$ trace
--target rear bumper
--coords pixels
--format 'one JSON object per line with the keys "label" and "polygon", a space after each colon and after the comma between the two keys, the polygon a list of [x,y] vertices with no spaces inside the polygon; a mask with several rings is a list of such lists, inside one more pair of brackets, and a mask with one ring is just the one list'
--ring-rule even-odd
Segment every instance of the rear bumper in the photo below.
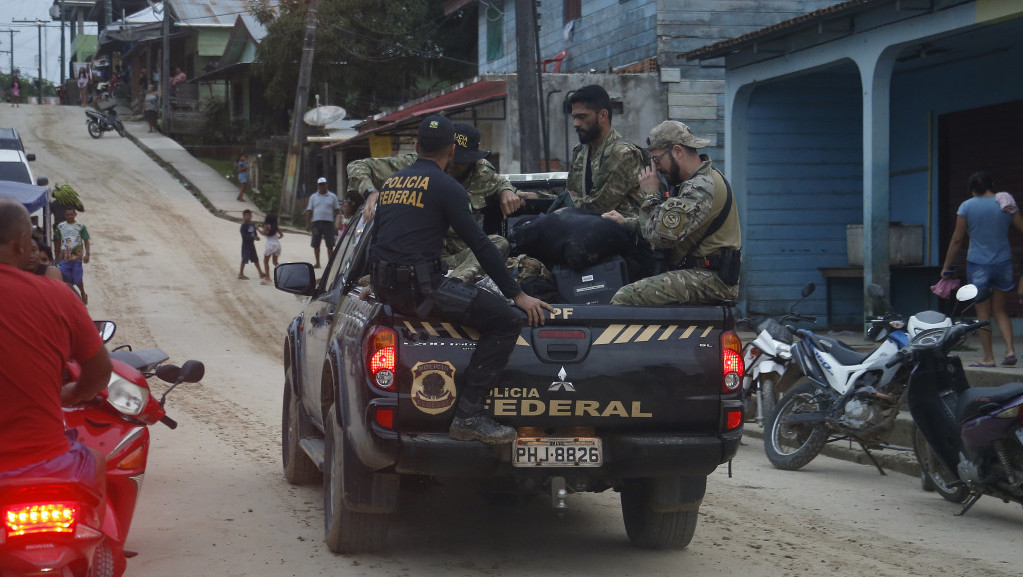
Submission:
{"label": "rear bumper", "polygon": [[[644,477],[705,476],[713,472],[718,465],[731,459],[737,451],[742,432],[741,427],[724,435],[712,437],[658,433],[603,436],[604,465],[600,467],[588,468],[570,468],[573,472],[596,479],[618,479]],[[516,468],[511,465],[511,445],[487,446],[482,443],[453,440],[444,433],[403,435],[399,438],[401,447],[395,467],[396,473],[450,477],[471,477],[475,478],[512,475],[517,471],[537,471],[532,468]],[[551,473],[567,470],[562,468],[544,468]]]}

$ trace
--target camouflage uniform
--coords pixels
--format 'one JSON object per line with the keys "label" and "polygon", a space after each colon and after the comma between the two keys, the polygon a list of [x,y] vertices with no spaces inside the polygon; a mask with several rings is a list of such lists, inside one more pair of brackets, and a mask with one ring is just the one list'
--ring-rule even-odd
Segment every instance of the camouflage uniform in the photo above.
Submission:
{"label": "camouflage uniform", "polygon": [[[364,198],[367,190],[379,189],[385,180],[395,172],[412,165],[418,157],[413,152],[396,156],[356,160],[348,164],[348,192],[355,192]],[[515,190],[509,181],[497,173],[496,169],[485,158],[477,161],[460,182],[469,194],[471,210],[482,227],[482,211],[491,197],[496,197],[496,201],[500,202],[500,195],[503,190]],[[454,271],[452,275],[469,283],[481,275],[481,268],[475,257],[464,242],[453,230],[449,229],[444,241],[442,255]],[[498,235],[490,235],[490,239],[506,259],[509,252],[508,241]]]}
{"label": "camouflage uniform", "polygon": [[[622,138],[612,127],[599,146],[594,148],[590,145],[579,145],[574,151],[567,182],[567,190],[577,192],[578,196],[573,199],[574,205],[599,215],[614,209],[626,216],[633,216],[644,201],[637,174],[644,166],[642,153],[634,144]],[[586,162],[590,162],[593,188],[587,193],[585,183]]]}
{"label": "camouflage uniform", "polygon": [[[658,195],[648,195],[642,204],[640,217],[627,219],[626,226],[646,239],[654,248],[671,250],[672,263],[679,263],[699,243],[690,256],[696,257],[714,256],[721,248],[741,248],[741,240],[737,208],[734,197],[729,214],[721,228],[701,243],[705,232],[724,207],[727,195],[724,178],[712,168],[711,162],[705,155],[701,155],[703,162],[694,174],[680,186],[678,195],[663,201]],[[670,271],[632,283],[621,288],[611,300],[611,304],[640,306],[678,304],[717,304],[738,299],[738,284],[730,285],[723,282],[715,271],[697,268]]]}

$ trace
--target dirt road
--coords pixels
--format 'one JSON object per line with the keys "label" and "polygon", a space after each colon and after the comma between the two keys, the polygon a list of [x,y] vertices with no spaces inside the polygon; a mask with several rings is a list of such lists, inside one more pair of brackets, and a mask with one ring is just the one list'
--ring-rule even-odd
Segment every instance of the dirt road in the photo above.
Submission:
{"label": "dirt road", "polygon": [[[98,141],[87,136],[80,108],[24,106],[16,113],[0,107],[0,126],[15,126],[38,158],[33,170],[53,183],[69,182],[82,194],[87,210],[80,217],[92,234],[92,260],[84,269],[93,317],[119,323],[112,345],[160,346],[177,362],[196,357],[207,365],[203,384],[182,386],[168,398],[167,411],[181,423],[177,430],[154,426],[150,462],[128,547],[140,554],[129,561],[128,575],[141,577],[289,575],[327,575],[407,577],[433,575],[603,575],[626,576],[692,575],[797,576],[819,574],[871,577],[979,575],[1016,576],[1023,561],[1023,510],[988,498],[982,500],[964,519],[951,515],[959,508],[919,489],[916,479],[897,474],[881,478],[872,468],[821,457],[797,473],[776,471],[766,461],[759,441],[749,440],[734,462],[732,479],[724,466],[711,477],[694,542],[683,552],[646,552],[628,546],[615,493],[573,496],[563,519],[553,515],[543,497],[517,509],[489,507],[463,482],[403,493],[402,509],[393,523],[385,554],[345,557],[331,554],[322,543],[321,492],[318,487],[291,487],[283,480],[280,465],[281,344],[286,324],[299,308],[296,300],[254,280],[236,280],[240,247],[238,224],[214,217],[130,141],[108,134]],[[306,236],[288,235],[283,240],[285,261],[311,258]]]}

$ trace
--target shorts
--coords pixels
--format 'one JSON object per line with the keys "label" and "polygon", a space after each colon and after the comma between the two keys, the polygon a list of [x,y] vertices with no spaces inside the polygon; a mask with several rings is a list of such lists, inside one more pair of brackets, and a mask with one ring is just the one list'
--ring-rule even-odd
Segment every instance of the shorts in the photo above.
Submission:
{"label": "shorts", "polygon": [[243,171],[238,173],[238,182],[241,183],[246,183],[248,182],[248,178],[247,171]]}
{"label": "shorts", "polygon": [[57,265],[66,281],[72,284],[79,285],[83,283],[83,269],[81,260],[74,260],[70,261],[60,261]]}
{"label": "shorts", "polygon": [[156,110],[144,110],[144,118],[149,122],[156,122],[158,116]]}
{"label": "shorts", "polygon": [[980,264],[971,262],[967,262],[967,282],[974,285],[979,289],[989,287],[993,289],[1007,292],[1012,290],[1015,286],[1013,279],[1013,269],[1011,260],[1008,260],[1000,263],[990,264]]}
{"label": "shorts", "polygon": [[333,221],[314,221],[312,224],[312,233],[311,246],[314,248],[319,248],[321,239],[325,240],[328,248],[332,250],[336,241],[336,232]]}
{"label": "shorts", "polygon": [[94,486],[96,474],[96,462],[90,450],[82,444],[72,440],[70,449],[65,453],[51,459],[39,462],[17,469],[0,473],[0,480],[10,478],[47,477],[75,480]]}
{"label": "shorts", "polygon": [[257,263],[258,265],[259,259],[256,250],[254,240],[249,242],[243,242],[241,254],[242,258],[241,262],[243,265],[249,262]]}

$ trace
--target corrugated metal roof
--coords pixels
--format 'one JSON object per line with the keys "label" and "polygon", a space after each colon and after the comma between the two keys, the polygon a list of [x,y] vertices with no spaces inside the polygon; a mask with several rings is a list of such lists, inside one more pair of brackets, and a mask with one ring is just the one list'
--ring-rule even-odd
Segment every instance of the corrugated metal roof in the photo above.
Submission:
{"label": "corrugated metal roof", "polygon": [[814,25],[821,21],[861,11],[877,5],[894,2],[891,0],[849,0],[828,7],[804,14],[795,18],[740,36],[709,45],[699,49],[680,54],[686,60],[692,60],[714,58],[728,55],[742,46],[753,42],[781,36],[794,30]]}
{"label": "corrugated metal roof", "polygon": [[[249,12],[247,0],[205,0],[201,2],[188,0],[166,0],[177,20],[178,26],[209,27],[233,27],[238,16],[247,17],[246,24],[251,23],[262,29]],[[250,31],[255,35],[256,31],[250,27]],[[265,29],[262,35],[265,36]]]}

